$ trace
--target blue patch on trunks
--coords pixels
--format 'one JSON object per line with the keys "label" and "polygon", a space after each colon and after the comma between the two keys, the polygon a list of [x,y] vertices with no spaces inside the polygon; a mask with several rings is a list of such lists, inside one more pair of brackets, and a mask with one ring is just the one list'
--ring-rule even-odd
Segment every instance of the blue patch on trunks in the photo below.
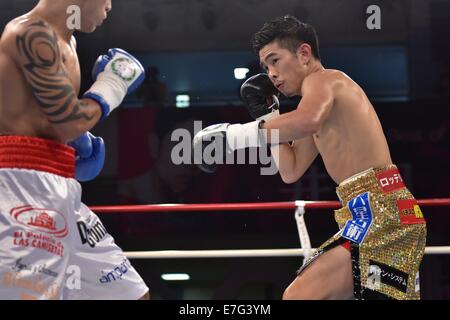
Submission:
{"label": "blue patch on trunks", "polygon": [[352,213],[353,219],[348,221],[345,226],[342,235],[342,237],[347,239],[359,245],[362,243],[372,223],[373,216],[372,215],[372,209],[370,205],[369,193],[367,192],[360,195],[353,199],[348,202],[348,207],[351,213]]}

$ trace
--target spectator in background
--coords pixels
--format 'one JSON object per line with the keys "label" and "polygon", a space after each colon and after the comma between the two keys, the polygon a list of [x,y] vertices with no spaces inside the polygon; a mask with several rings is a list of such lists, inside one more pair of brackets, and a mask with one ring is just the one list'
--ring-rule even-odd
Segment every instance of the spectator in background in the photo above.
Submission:
{"label": "spectator in background", "polygon": [[138,98],[143,99],[145,106],[153,106],[162,107],[165,103],[167,91],[165,84],[159,80],[159,71],[157,67],[153,66],[148,67],[146,72],[147,76],[144,82],[140,88],[137,94]]}
{"label": "spectator in background", "polygon": [[[192,180],[198,170],[194,165],[186,164],[176,165],[171,158],[171,153],[174,146],[180,142],[172,141],[171,137],[174,130],[179,129],[187,129],[193,136],[194,126],[193,118],[186,117],[186,119],[171,119],[172,123],[165,117],[165,112],[161,111],[153,119],[158,118],[158,123],[153,123],[152,131],[144,132],[138,132],[138,135],[142,135],[143,139],[137,140],[133,138],[129,138],[122,141],[120,149],[124,151],[128,148],[139,148],[147,160],[138,163],[137,165],[136,160],[131,167],[129,159],[125,159],[120,163],[124,165],[119,171],[123,171],[119,185],[119,191],[121,198],[125,201],[132,203],[178,203],[188,201],[185,197],[187,192],[191,186]],[[134,109],[137,113],[127,119],[129,124],[124,124],[123,127],[131,126],[132,123],[137,123],[141,118],[144,123],[146,118],[145,113],[148,109]],[[129,143],[130,140],[135,141],[131,147]],[[147,162],[148,166],[144,166]],[[139,168],[135,167],[139,164]],[[126,154],[129,152],[122,152]]]}

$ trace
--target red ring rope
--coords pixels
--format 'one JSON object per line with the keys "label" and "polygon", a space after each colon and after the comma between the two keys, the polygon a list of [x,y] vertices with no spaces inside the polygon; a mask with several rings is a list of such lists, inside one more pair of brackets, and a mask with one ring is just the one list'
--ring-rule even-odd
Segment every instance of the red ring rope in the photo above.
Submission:
{"label": "red ring rope", "polygon": [[[171,212],[184,212],[207,211],[232,211],[277,210],[291,210],[296,209],[297,206],[295,201],[288,202],[277,202],[255,203],[238,203],[184,204],[166,204],[144,205],[109,206],[94,206],[89,209],[97,213],[118,213],[122,212],[131,213]],[[305,209],[336,209],[341,207],[341,204],[337,201],[305,201]],[[445,206],[450,206],[450,198],[444,198],[440,199],[426,199],[418,200],[419,205],[425,207],[434,206],[438,207]]]}

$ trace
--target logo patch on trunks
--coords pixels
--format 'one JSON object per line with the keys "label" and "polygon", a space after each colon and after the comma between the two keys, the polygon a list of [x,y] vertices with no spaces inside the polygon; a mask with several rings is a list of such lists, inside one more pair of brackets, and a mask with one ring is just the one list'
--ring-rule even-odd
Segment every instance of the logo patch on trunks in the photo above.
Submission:
{"label": "logo patch on trunks", "polygon": [[421,224],[426,223],[421,210],[416,200],[414,199],[405,199],[403,200],[397,200],[397,207],[399,211],[400,215],[400,222],[404,225]]}
{"label": "logo patch on trunks", "polygon": [[388,193],[405,187],[403,180],[398,170],[399,169],[394,169],[386,171],[376,174],[376,176],[380,185],[380,186],[384,193]]}
{"label": "logo patch on trunks", "polygon": [[368,277],[377,279],[381,283],[388,285],[397,289],[407,294],[408,280],[408,274],[404,272],[384,264],[371,260],[369,262],[369,272]]}
{"label": "logo patch on trunks", "polygon": [[22,225],[28,228],[51,235],[58,238],[63,238],[67,236],[68,232],[68,228],[66,219],[64,215],[56,210],[48,209],[35,208],[29,205],[13,208],[10,212],[13,219]]}
{"label": "logo patch on trunks", "polygon": [[367,192],[353,199],[348,202],[348,207],[351,213],[352,213],[353,219],[347,222],[342,233],[342,237],[347,239],[359,245],[362,243],[372,223],[373,216],[372,215],[372,209],[370,205],[369,193]]}

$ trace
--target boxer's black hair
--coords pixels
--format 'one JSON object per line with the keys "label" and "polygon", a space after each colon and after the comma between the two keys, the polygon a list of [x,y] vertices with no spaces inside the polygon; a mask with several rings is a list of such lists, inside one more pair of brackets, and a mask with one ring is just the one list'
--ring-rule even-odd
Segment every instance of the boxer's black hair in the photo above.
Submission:
{"label": "boxer's black hair", "polygon": [[259,31],[255,33],[252,39],[252,46],[257,54],[263,47],[272,42],[277,41],[283,47],[295,53],[299,45],[305,43],[311,46],[312,54],[316,59],[320,60],[319,45],[317,34],[314,28],[310,25],[300,21],[291,15],[284,15],[286,16],[281,16],[265,23]]}

